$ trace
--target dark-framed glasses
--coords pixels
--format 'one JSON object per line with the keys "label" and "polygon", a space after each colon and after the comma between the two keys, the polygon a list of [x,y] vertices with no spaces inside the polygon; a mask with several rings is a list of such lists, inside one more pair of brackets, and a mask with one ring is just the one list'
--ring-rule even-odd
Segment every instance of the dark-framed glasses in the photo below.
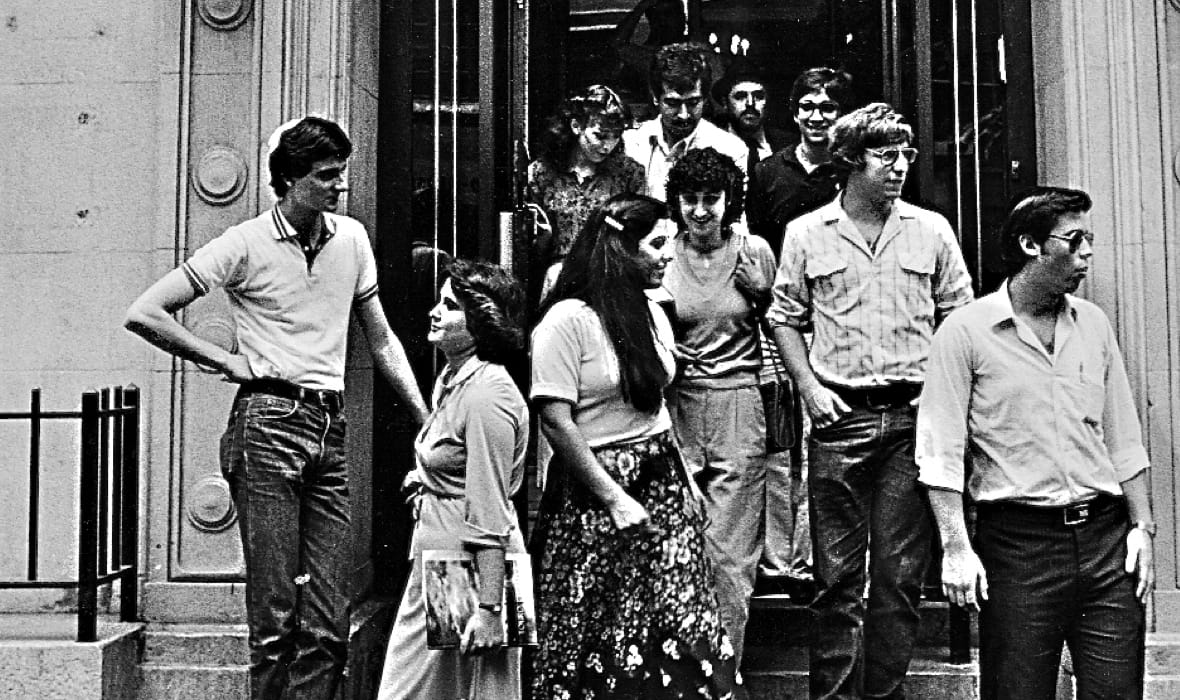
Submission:
{"label": "dark-framed glasses", "polygon": [[840,104],[830,101],[819,102],[807,101],[799,101],[797,108],[798,113],[802,116],[818,111],[822,116],[830,118],[837,116],[840,111]]}
{"label": "dark-framed glasses", "polygon": [[1094,234],[1089,231],[1078,229],[1063,234],[1053,233],[1048,234],[1048,238],[1053,238],[1067,242],[1069,245],[1070,252],[1075,252],[1080,248],[1083,241],[1092,246],[1094,241]]}
{"label": "dark-framed glasses", "polygon": [[904,157],[908,163],[912,163],[916,161],[919,154],[918,149],[911,147],[889,147],[875,149],[867,147],[866,152],[878,158],[886,165],[890,165],[895,164],[899,157]]}

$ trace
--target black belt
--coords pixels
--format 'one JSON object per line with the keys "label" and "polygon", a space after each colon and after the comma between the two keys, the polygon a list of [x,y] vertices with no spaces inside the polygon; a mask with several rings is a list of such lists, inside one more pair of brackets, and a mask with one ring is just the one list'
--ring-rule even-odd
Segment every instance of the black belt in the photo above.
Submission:
{"label": "black belt", "polygon": [[331,412],[340,412],[343,408],[343,396],[341,391],[311,389],[280,380],[263,378],[253,380],[241,384],[238,392],[239,396],[251,394],[266,394],[294,400],[303,403],[319,406]]}
{"label": "black belt", "polygon": [[1111,495],[1100,495],[1092,499],[1064,506],[1036,506],[1010,501],[980,502],[976,504],[977,514],[982,517],[996,517],[1008,521],[1018,520],[1021,522],[1055,529],[1080,526],[1104,516],[1126,512],[1125,498]]}
{"label": "black belt", "polygon": [[825,383],[824,385],[839,396],[850,408],[858,408],[873,411],[882,411],[909,406],[920,394],[922,385],[914,383],[896,383],[879,386],[859,388],[846,387]]}

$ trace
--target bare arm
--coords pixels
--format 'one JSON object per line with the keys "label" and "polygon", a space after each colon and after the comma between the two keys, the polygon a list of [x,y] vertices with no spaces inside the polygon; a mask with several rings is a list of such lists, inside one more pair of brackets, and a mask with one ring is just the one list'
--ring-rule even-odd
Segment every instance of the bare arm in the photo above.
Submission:
{"label": "bare arm", "polygon": [[[1143,529],[1132,528],[1127,536],[1127,555],[1125,570],[1136,575],[1137,582],[1136,593],[1141,603],[1145,604],[1155,585],[1155,579],[1153,545],[1153,536]],[[1143,522],[1154,523],[1149,496],[1149,469],[1144,469],[1128,480],[1120,483],[1127,501],[1128,514],[1132,522]]]}
{"label": "bare arm", "polygon": [[607,509],[616,528],[623,530],[635,527],[645,531],[649,529],[648,515],[644,508],[626,493],[622,487],[609,476],[599,463],[572,418],[572,408],[568,402],[552,399],[538,399],[536,402],[543,431],[563,464]]}
{"label": "bare arm", "polygon": [[942,588],[949,601],[956,605],[978,610],[979,602],[988,598],[988,586],[986,574],[977,555],[971,546],[967,532],[964,514],[962,493],[948,489],[930,488],[928,494],[938,527],[944,553],[942,572]]}
{"label": "bare arm", "polygon": [[819,381],[810,365],[806,344],[800,331],[792,326],[781,325],[773,328],[776,346],[788,370],[798,386],[808,411],[816,428],[823,428],[837,420],[850,409],[843,400]]}
{"label": "bare arm", "polygon": [[164,351],[203,366],[214,368],[223,374],[228,381],[239,383],[255,378],[244,355],[231,353],[195,335],[172,316],[196,299],[198,295],[182,270],[177,267],[150,287],[129,308],[124,319],[124,327]]}
{"label": "bare arm", "polygon": [[417,384],[403,346],[390,327],[383,310],[380,300],[375,295],[355,305],[358,320],[367,338],[372,356],[378,369],[406,404],[416,423],[420,425],[427,419],[428,411]]}
{"label": "bare arm", "polygon": [[[469,620],[460,641],[460,651],[465,654],[474,654],[499,648],[504,643],[504,631],[500,616],[480,607]],[[505,550],[497,547],[482,547],[475,550],[474,554],[479,575],[479,604],[501,605],[503,598],[503,584],[505,572]]]}

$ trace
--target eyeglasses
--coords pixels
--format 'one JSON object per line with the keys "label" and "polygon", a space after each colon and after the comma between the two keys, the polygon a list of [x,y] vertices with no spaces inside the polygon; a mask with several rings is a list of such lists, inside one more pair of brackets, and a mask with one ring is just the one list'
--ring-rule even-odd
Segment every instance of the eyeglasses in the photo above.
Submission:
{"label": "eyeglasses", "polygon": [[799,115],[803,116],[817,111],[822,115],[829,118],[837,116],[840,111],[840,104],[833,102],[809,102],[799,101],[797,108]]}
{"label": "eyeglasses", "polygon": [[866,152],[878,158],[886,165],[893,165],[900,157],[904,156],[908,163],[912,163],[916,161],[919,153],[917,148],[906,147],[904,148],[885,148],[877,149],[867,148]]}
{"label": "eyeglasses", "polygon": [[1094,241],[1094,233],[1079,229],[1063,234],[1050,233],[1047,237],[1065,241],[1069,244],[1070,252],[1075,252],[1080,248],[1083,241],[1084,241],[1092,246]]}

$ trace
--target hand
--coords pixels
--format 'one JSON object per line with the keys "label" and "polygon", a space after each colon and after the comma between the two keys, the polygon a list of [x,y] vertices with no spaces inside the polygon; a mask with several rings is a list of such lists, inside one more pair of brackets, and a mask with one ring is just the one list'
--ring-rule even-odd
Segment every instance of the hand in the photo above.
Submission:
{"label": "hand", "polygon": [[1125,565],[1125,571],[1129,574],[1135,574],[1137,581],[1136,594],[1142,605],[1146,603],[1155,585],[1155,578],[1152,535],[1140,528],[1132,528],[1127,535],[1127,555]]}
{"label": "hand", "polygon": [[820,385],[815,390],[808,392],[802,392],[804,403],[815,428],[824,428],[837,421],[840,417],[852,410],[835,392],[824,386]]}
{"label": "hand", "polygon": [[475,613],[469,619],[460,639],[460,652],[465,655],[474,655],[501,648],[504,642],[504,630],[500,616],[482,608],[478,608]]}
{"label": "hand", "polygon": [[255,376],[246,357],[241,354],[228,354],[220,369],[223,375],[223,379],[228,382],[241,384],[254,380]]}
{"label": "hand", "polygon": [[423,485],[421,474],[417,468],[408,472],[404,478],[400,488],[404,501],[408,504],[412,504],[415,499],[420,495]]}
{"label": "hand", "polygon": [[968,545],[959,549],[945,551],[942,566],[942,589],[948,600],[953,604],[973,610],[979,610],[979,602],[988,599],[988,585],[985,571],[976,553]]}
{"label": "hand", "polygon": [[623,491],[612,503],[608,504],[608,512],[615,527],[622,533],[628,533],[639,532],[647,534],[655,534],[655,529],[651,524],[647,511],[636,501]]}
{"label": "hand", "polygon": [[738,252],[738,262],[734,275],[737,288],[748,296],[760,300],[768,297],[771,289],[771,283],[766,279],[761,270],[757,267],[745,248]]}

